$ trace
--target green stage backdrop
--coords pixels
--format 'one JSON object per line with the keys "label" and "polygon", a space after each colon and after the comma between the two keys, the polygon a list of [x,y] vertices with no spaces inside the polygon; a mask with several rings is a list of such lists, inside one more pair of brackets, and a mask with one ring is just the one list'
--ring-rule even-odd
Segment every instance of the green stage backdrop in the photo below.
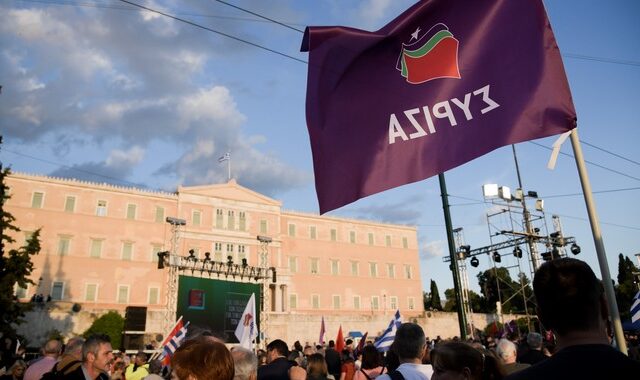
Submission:
{"label": "green stage backdrop", "polygon": [[209,330],[218,336],[222,337],[229,343],[237,343],[238,341],[234,334],[237,325],[252,293],[255,293],[256,307],[255,321],[259,321],[260,295],[260,284],[233,282],[215,279],[198,278],[187,276],[179,276],[177,316],[182,315],[185,322],[189,321],[194,328]]}

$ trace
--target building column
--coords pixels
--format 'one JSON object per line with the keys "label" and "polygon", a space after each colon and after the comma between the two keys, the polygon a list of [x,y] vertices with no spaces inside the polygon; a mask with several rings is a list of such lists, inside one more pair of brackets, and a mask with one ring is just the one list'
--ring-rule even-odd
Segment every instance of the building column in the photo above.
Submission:
{"label": "building column", "polygon": [[280,285],[281,293],[281,301],[282,299],[281,306],[282,304],[281,311],[283,312],[287,312],[288,306],[288,305],[287,285],[283,284]]}

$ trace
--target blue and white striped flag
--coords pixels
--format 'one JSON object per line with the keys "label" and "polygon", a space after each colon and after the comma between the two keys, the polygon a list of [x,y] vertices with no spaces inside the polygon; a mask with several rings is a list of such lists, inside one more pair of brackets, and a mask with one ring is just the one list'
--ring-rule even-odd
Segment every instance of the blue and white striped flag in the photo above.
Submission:
{"label": "blue and white striped flag", "polygon": [[394,341],[396,332],[402,323],[401,316],[399,310],[397,310],[394,317],[391,321],[389,325],[382,335],[375,340],[374,345],[379,352],[385,352],[389,350],[391,345]]}
{"label": "blue and white striped flag", "polygon": [[171,357],[174,353],[181,344],[185,338],[187,333],[187,329],[189,322],[183,325],[182,316],[178,320],[176,324],[163,343],[163,351],[161,355],[161,360],[164,366],[169,366]]}
{"label": "blue and white striped flag", "polygon": [[230,154],[230,152],[228,152],[223,155],[224,156],[219,157],[218,162],[220,162],[220,163],[225,161],[229,161],[231,159]]}
{"label": "blue and white striped flag", "polygon": [[635,295],[633,299],[634,301],[630,309],[631,315],[631,319],[632,323],[634,323],[639,320],[640,320],[640,291],[637,291],[639,292]]}

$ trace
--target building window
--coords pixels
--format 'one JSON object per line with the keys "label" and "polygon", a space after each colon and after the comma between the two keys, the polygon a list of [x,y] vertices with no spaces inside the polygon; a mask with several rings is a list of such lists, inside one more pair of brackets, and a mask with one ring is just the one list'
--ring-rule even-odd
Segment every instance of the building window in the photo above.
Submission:
{"label": "building window", "polygon": [[107,215],[107,201],[105,200],[98,200],[96,210],[96,215],[102,217]]}
{"label": "building window", "polygon": [[340,295],[333,295],[333,309],[335,310],[339,310],[341,307],[341,299]]}
{"label": "building window", "polygon": [[40,192],[34,192],[32,198],[32,202],[31,207],[34,208],[42,208],[43,204],[44,193]]}
{"label": "building window", "polygon": [[330,232],[331,241],[337,241],[337,230],[335,229],[331,229]]}
{"label": "building window", "polygon": [[407,237],[402,237],[402,244],[404,249],[408,249],[408,241]]}
{"label": "building window", "polygon": [[356,243],[356,232],[354,231],[350,231],[350,243]]}
{"label": "building window", "polygon": [[289,269],[290,273],[297,273],[298,269],[297,264],[297,257],[293,256],[289,256]]}
{"label": "building window", "polygon": [[131,242],[123,242],[122,247],[122,260],[129,261],[131,261],[132,257],[133,247],[133,243]]}
{"label": "building window", "polygon": [[288,235],[291,237],[295,237],[296,235],[296,228],[295,224],[289,224],[288,227]]}
{"label": "building window", "polygon": [[320,300],[319,295],[315,294],[313,294],[312,297],[312,308],[315,309],[319,309],[320,307]]}
{"label": "building window", "polygon": [[246,231],[246,213],[244,212],[239,212],[239,230],[242,231]]}
{"label": "building window", "polygon": [[335,276],[339,275],[339,261],[337,260],[331,260],[331,274]]}
{"label": "building window", "polygon": [[76,197],[74,196],[67,196],[65,199],[64,211],[67,212],[72,213],[75,211],[75,207]]}
{"label": "building window", "polygon": [[317,239],[317,231],[316,226],[310,226],[309,229],[309,233],[310,239],[314,239],[313,240]]}
{"label": "building window", "polygon": [[412,271],[412,267],[409,265],[404,265],[405,271],[405,275],[406,279],[411,279],[413,278]]}
{"label": "building window", "polygon": [[222,243],[218,242],[217,241],[214,245],[214,261],[219,261],[217,262],[223,261],[222,256]]}
{"label": "building window", "polygon": [[152,244],[151,247],[151,262],[158,262],[158,257],[157,253],[162,251],[163,245],[159,244]]}
{"label": "building window", "polygon": [[296,309],[297,307],[297,294],[289,294],[289,305],[290,309]]}
{"label": "building window", "polygon": [[379,297],[377,296],[372,296],[371,301],[371,306],[372,310],[379,310],[380,308],[379,301]]}
{"label": "building window", "polygon": [[358,276],[359,274],[359,262],[357,261],[351,261],[351,272],[352,276]]}
{"label": "building window", "polygon": [[386,235],[385,238],[385,243],[387,247],[391,247],[391,235]]}
{"label": "building window", "polygon": [[374,234],[372,233],[368,233],[368,244],[372,246],[373,244],[374,246]]}
{"label": "building window", "polygon": [[233,261],[234,252],[234,248],[233,244],[226,244],[226,248],[227,260],[231,257]]}
{"label": "building window", "polygon": [[260,223],[260,233],[263,234],[267,234],[268,232],[268,224],[267,220],[261,220]]}
{"label": "building window", "polygon": [[197,210],[193,210],[192,215],[192,225],[195,226],[200,226],[201,224],[201,211]]}
{"label": "building window", "polygon": [[117,302],[121,304],[125,304],[129,303],[129,286],[127,285],[118,285]]}
{"label": "building window", "polygon": [[97,298],[97,289],[98,285],[96,284],[86,284],[85,289],[85,301],[91,302],[95,302]]}
{"label": "building window", "polygon": [[413,297],[409,297],[408,300],[408,307],[410,310],[414,310],[415,306],[414,298]]}
{"label": "building window", "polygon": [[165,212],[164,208],[160,206],[156,206],[155,209],[155,222],[158,223],[164,223],[165,221],[165,216],[164,218]]}
{"label": "building window", "polygon": [[148,298],[148,304],[152,305],[156,305],[159,304],[159,288],[157,287],[149,287]]}
{"label": "building window", "polygon": [[243,259],[246,260],[247,260],[246,247],[243,245],[239,245],[238,248],[238,261],[241,263]]}
{"label": "building window", "polygon": [[95,258],[100,258],[101,256],[102,246],[103,240],[97,239],[91,239],[90,253],[90,257]]}
{"label": "building window", "polygon": [[28,285],[27,285],[24,287],[22,287],[17,284],[16,283],[15,290],[15,294],[16,298],[20,299],[24,299],[27,298],[28,292]]}
{"label": "building window", "polygon": [[396,296],[391,296],[390,299],[390,309],[393,310],[397,310],[398,308],[398,300]]}
{"label": "building window", "polygon": [[355,310],[359,310],[361,307],[361,305],[360,300],[361,302],[360,296],[353,296],[353,307]]}
{"label": "building window", "polygon": [[34,232],[32,231],[23,231],[24,235],[24,243],[27,244],[28,244],[31,239],[32,239]]}
{"label": "building window", "polygon": [[393,279],[394,277],[395,279],[395,266],[394,264],[388,263],[387,266],[388,277]]}
{"label": "building window", "polygon": [[227,228],[230,230],[234,230],[235,228],[235,220],[234,211],[228,211],[228,213]]}
{"label": "building window", "polygon": [[136,215],[137,207],[135,204],[128,204],[127,207],[126,215],[126,219],[133,220],[135,220],[136,219]]}
{"label": "building window", "polygon": [[71,237],[69,236],[60,235],[59,237],[58,244],[58,248],[57,252],[59,256],[64,256],[68,255],[70,251],[70,247]]}
{"label": "building window", "polygon": [[64,282],[58,281],[54,281],[52,285],[51,296],[52,300],[63,300],[64,296]]}
{"label": "building window", "polygon": [[369,264],[370,272],[370,276],[372,277],[376,277],[378,276],[377,267],[377,263],[371,262]]}
{"label": "building window", "polygon": [[220,229],[223,228],[223,210],[221,209],[216,209],[216,228]]}
{"label": "building window", "polygon": [[317,258],[310,258],[310,272],[313,274],[318,274],[319,272],[319,259]]}

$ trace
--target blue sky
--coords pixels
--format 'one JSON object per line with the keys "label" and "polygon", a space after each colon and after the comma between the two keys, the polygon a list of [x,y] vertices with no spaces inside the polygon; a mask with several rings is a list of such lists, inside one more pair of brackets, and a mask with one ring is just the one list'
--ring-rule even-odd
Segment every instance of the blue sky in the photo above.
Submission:
{"label": "blue sky", "polygon": [[[283,201],[285,209],[317,213],[310,145],[305,123],[305,107],[307,64],[111,0],[4,0],[0,5],[0,128],[5,139],[0,160],[17,171],[175,190],[176,186],[226,182],[226,166],[217,162],[218,157],[231,150],[233,174],[241,184]],[[589,0],[546,0],[545,4],[562,53],[578,116],[578,128],[587,161],[593,191],[620,190],[595,195],[612,276],[616,277],[618,252],[632,257],[640,251],[640,164],[640,132],[637,119],[640,82],[640,3],[634,0],[615,0],[605,3]],[[365,198],[330,214],[418,226],[423,283],[426,288],[434,278],[442,291],[452,286],[451,275],[441,257],[448,252],[437,177]],[[573,158],[561,156],[553,172],[546,167],[554,137],[516,145],[525,190],[535,190],[544,200],[549,229],[552,213],[560,215],[565,235],[575,236],[582,249],[580,257],[600,273],[582,196],[555,196],[582,192]],[[465,242],[475,248],[490,244],[486,215],[492,206],[482,202],[481,185],[489,182],[517,188],[517,179],[510,146],[502,148],[446,173],[454,227],[463,227]],[[413,3],[409,1],[374,0],[274,1],[242,0],[231,3],[302,30],[306,25],[344,25],[375,31]],[[259,19],[217,1],[159,0],[140,3],[305,61],[308,55],[299,52],[301,32]],[[471,286],[477,289],[476,270],[469,271]],[[479,269],[488,269],[489,260],[482,257]],[[629,160],[616,157],[589,145],[613,152]],[[571,154],[571,145],[566,142],[561,151]],[[504,258],[504,265],[516,264],[513,258]]]}

